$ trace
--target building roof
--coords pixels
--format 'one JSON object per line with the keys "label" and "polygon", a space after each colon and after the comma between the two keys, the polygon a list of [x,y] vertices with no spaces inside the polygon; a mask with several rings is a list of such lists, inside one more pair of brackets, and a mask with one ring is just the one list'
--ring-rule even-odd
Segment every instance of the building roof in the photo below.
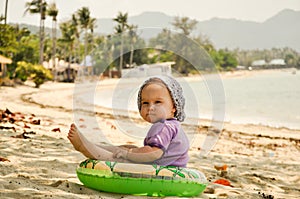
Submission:
{"label": "building roof", "polygon": [[254,66],[262,66],[267,64],[265,60],[256,60],[254,61],[253,61],[251,65]]}
{"label": "building roof", "polygon": [[286,65],[285,61],[283,60],[285,59],[274,59],[270,61],[269,64],[270,65]]}
{"label": "building roof", "polygon": [[0,56],[0,63],[5,64],[11,64],[12,62],[12,60],[1,55]]}

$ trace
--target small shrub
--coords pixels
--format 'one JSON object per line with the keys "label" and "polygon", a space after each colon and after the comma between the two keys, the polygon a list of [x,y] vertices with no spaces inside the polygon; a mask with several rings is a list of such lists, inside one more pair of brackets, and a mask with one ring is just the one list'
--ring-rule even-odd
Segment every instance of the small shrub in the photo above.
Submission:
{"label": "small shrub", "polygon": [[8,78],[9,77],[1,78],[0,76],[0,86],[7,86],[11,87],[15,86],[14,81]]}
{"label": "small shrub", "polygon": [[46,69],[41,65],[33,65],[30,63],[23,62],[19,62],[18,61],[17,66],[15,73],[15,77],[19,79],[24,82],[29,78],[32,79],[35,84],[35,87],[38,88],[47,80],[51,80],[52,79],[52,75],[50,71],[47,69]]}
{"label": "small shrub", "polygon": [[37,88],[47,80],[51,80],[52,79],[52,75],[50,71],[47,69],[46,69],[41,65],[34,65],[32,69],[33,69],[31,73],[31,76],[30,76],[35,84],[36,89]]}
{"label": "small shrub", "polygon": [[27,63],[23,61],[17,63],[17,67],[15,71],[15,78],[17,78],[21,80],[23,82],[25,82],[28,78],[30,74],[30,68],[33,66],[29,63]]}

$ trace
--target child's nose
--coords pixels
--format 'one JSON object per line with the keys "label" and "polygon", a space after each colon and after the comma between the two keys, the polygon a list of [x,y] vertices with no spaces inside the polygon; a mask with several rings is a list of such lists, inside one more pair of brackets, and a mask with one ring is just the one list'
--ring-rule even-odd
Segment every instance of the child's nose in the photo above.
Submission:
{"label": "child's nose", "polygon": [[149,109],[150,110],[154,110],[155,109],[155,105],[154,104],[150,104]]}

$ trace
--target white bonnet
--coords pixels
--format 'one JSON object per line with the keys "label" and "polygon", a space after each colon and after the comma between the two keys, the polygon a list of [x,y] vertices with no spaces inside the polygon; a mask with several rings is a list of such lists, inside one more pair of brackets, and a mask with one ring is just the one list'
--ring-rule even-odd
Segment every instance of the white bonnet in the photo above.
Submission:
{"label": "white bonnet", "polygon": [[183,95],[183,91],[182,88],[178,82],[173,78],[169,76],[153,76],[148,79],[143,83],[138,92],[138,96],[137,101],[139,112],[141,109],[141,92],[144,87],[148,84],[158,79],[162,81],[162,83],[166,86],[170,93],[174,104],[176,109],[175,115],[174,116],[177,120],[181,122],[184,121],[185,117],[184,107],[185,103],[185,99]]}

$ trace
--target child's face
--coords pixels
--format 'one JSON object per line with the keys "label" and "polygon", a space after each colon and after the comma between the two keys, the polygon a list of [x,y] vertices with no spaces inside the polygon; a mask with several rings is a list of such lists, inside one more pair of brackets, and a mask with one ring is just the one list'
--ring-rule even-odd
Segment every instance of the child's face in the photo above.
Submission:
{"label": "child's face", "polygon": [[142,91],[141,94],[141,109],[140,114],[144,120],[149,121],[147,122],[154,123],[158,121],[158,120],[165,119],[173,118],[176,110],[173,103],[172,99],[168,90],[163,84],[155,83],[149,83],[151,84],[145,86]]}

